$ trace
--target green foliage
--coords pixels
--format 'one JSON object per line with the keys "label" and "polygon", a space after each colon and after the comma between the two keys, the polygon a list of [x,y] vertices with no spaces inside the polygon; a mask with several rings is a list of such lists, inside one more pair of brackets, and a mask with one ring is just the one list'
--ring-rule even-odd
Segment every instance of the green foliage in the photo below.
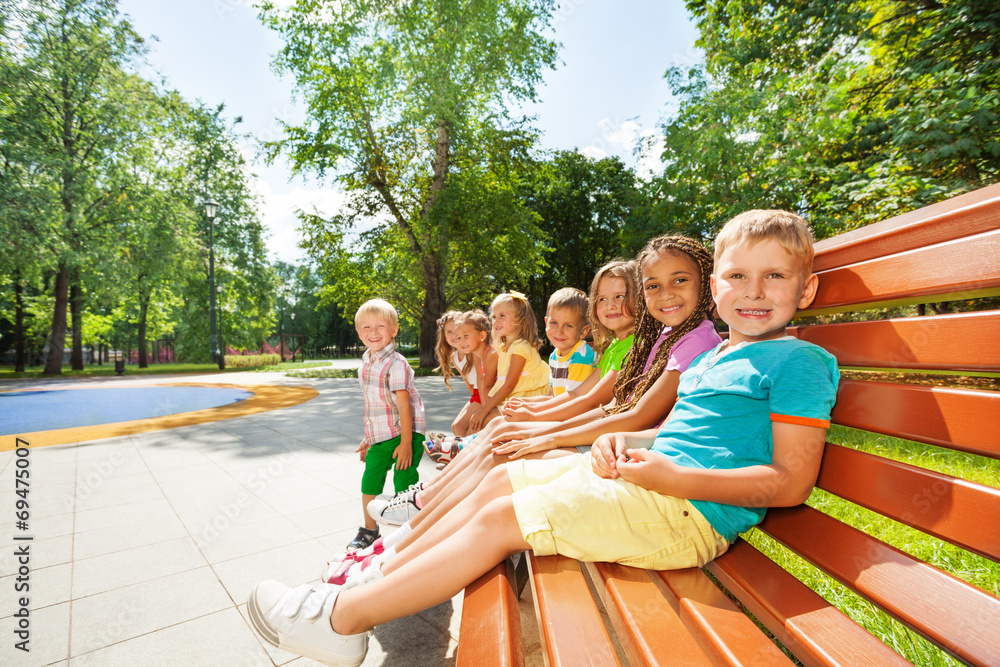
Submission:
{"label": "green foliage", "polygon": [[1000,117],[1000,6],[969,0],[917,3],[900,0],[797,0],[793,2],[762,0],[690,0],[687,5],[697,20],[706,64],[686,72],[674,67],[666,74],[680,105],[665,125],[664,175],[654,182],[655,208],[681,230],[708,239],[731,214],[753,207],[787,207],[806,214],[820,238],[910,210],[990,183],[1000,178],[1000,144],[996,130]]}
{"label": "green foliage", "polygon": [[277,366],[280,362],[280,355],[274,354],[265,354],[261,355],[225,355],[225,364],[226,368],[254,368],[264,366]]}
{"label": "green foliage", "polygon": [[552,0],[422,0],[391,4],[367,0],[348,2],[309,0],[281,10],[272,1],[261,4],[261,18],[286,41],[276,60],[278,69],[292,73],[308,110],[308,121],[299,127],[286,126],[286,137],[265,147],[270,158],[286,153],[296,171],[334,177],[350,198],[339,214],[301,213],[303,245],[317,263],[325,281],[324,300],[334,300],[348,312],[370,296],[385,296],[420,330],[421,362],[432,365],[436,318],[452,303],[472,300],[489,288],[484,279],[501,280],[535,270],[539,262],[539,239],[534,217],[521,206],[510,190],[511,176],[526,159],[535,135],[507,113],[509,102],[532,98],[543,68],[554,64],[556,45],[544,36],[552,9]]}
{"label": "green foliage", "polygon": [[[218,271],[227,281],[226,304],[239,314],[229,318],[231,340],[260,342],[270,329],[272,281],[249,171],[237,144],[238,136],[219,109],[189,104],[173,91],[164,91],[133,73],[145,54],[144,41],[118,12],[115,0],[54,0],[0,5],[0,231],[12,247],[0,255],[0,328],[34,353],[49,348],[50,372],[58,374],[68,327],[72,331],[75,359],[80,362],[82,344],[112,341],[145,349],[145,342],[177,327],[183,348],[195,349],[191,335],[207,317],[207,225],[199,204],[210,194],[222,203],[214,229]],[[13,285],[21,285],[23,305],[16,304]],[[42,300],[48,304],[49,314],[37,311]],[[20,315],[26,324],[20,331],[14,324]],[[44,324],[49,330],[41,337],[35,332]]]}

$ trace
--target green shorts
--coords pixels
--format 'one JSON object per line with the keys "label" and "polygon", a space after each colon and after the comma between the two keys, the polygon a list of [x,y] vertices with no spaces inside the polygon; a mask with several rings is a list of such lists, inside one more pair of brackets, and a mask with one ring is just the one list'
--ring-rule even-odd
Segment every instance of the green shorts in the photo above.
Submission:
{"label": "green shorts", "polygon": [[418,465],[423,452],[423,443],[425,439],[424,434],[413,432],[412,437],[412,449],[413,453],[411,465],[407,468],[400,470],[395,468],[394,451],[401,441],[401,435],[388,440],[371,445],[365,455],[365,470],[363,475],[361,489],[364,495],[378,495],[383,492],[387,473],[392,469],[394,488],[396,493],[404,490],[419,480]]}

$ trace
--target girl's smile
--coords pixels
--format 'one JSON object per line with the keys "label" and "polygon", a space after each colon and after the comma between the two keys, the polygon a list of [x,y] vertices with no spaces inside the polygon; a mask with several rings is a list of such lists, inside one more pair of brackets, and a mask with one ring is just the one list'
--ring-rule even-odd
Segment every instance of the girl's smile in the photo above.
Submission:
{"label": "girl's smile", "polygon": [[630,329],[634,326],[635,316],[628,312],[626,280],[619,277],[610,276],[602,278],[598,286],[596,309],[597,316],[602,325],[615,332]]}
{"label": "girl's smile", "polygon": [[698,303],[700,290],[698,266],[688,255],[669,251],[662,251],[646,260],[641,268],[643,297],[648,311],[658,321],[666,326],[675,327],[684,322],[694,311]]}
{"label": "girl's smile", "polygon": [[492,313],[493,327],[494,334],[497,338],[502,337],[511,336],[517,333],[519,324],[510,309],[502,303],[494,308]]}

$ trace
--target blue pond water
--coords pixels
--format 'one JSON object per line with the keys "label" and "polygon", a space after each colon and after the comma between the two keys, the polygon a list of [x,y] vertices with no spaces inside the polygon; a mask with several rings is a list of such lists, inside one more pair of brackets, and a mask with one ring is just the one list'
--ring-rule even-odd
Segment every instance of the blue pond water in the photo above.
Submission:
{"label": "blue pond water", "polygon": [[250,391],[240,389],[205,387],[133,387],[129,388],[102,388],[67,390],[45,390],[0,392],[0,436],[111,423],[164,416],[222,406],[242,401],[253,395]]}

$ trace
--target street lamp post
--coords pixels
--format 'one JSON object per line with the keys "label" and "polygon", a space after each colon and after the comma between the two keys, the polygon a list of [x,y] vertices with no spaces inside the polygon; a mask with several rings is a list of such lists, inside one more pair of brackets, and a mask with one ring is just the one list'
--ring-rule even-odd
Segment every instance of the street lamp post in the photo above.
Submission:
{"label": "street lamp post", "polygon": [[220,370],[225,369],[225,349],[224,336],[223,313],[225,309],[222,302],[222,296],[223,288],[221,284],[216,284],[216,292],[218,295],[218,329],[219,351],[219,358]]}
{"label": "street lamp post", "polygon": [[296,344],[294,337],[294,333],[295,329],[294,327],[295,313],[293,312],[290,316],[292,321],[293,339],[293,349],[292,360],[293,364],[296,360],[295,355],[296,357],[294,345]]}
{"label": "street lamp post", "polygon": [[214,273],[214,220],[219,204],[211,198],[203,203],[205,215],[209,222],[209,229],[210,233],[209,246],[210,253],[209,259],[210,333],[210,350],[213,361],[217,362],[220,370],[224,370],[224,357],[219,352],[217,341],[215,316],[216,312],[216,293]]}

